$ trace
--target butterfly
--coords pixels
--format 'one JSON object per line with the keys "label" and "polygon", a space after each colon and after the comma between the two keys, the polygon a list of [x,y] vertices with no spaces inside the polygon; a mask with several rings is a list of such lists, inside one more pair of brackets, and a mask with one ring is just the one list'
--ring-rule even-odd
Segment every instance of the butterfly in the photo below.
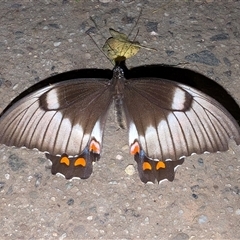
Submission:
{"label": "butterfly", "polygon": [[[130,43],[124,52],[109,43],[107,49],[116,63],[111,73],[109,70],[104,78],[99,78],[97,70],[94,75],[91,70],[81,71],[75,71],[75,77],[66,77],[66,73],[54,76],[54,81],[50,78],[44,81],[45,85],[40,87],[38,83],[35,91],[27,90],[10,104],[3,112],[0,117],[0,143],[8,146],[25,147],[45,152],[46,156],[52,163],[52,174],[61,173],[67,180],[76,177],[83,179],[89,178],[93,170],[93,162],[99,161],[102,148],[104,128],[110,106],[114,103],[118,116],[119,125],[122,126],[123,115],[126,119],[126,125],[128,129],[130,153],[134,156],[141,181],[145,183],[150,182],[160,182],[166,180],[173,181],[176,168],[183,163],[185,158],[195,153],[215,152],[228,150],[228,139],[234,139],[239,146],[240,142],[240,127],[232,115],[217,101],[208,95],[190,86],[164,78],[148,77],[127,77],[129,72],[125,65],[125,59],[137,52],[131,49],[131,43],[125,35],[121,35],[120,40]],[[114,33],[111,41],[116,41]],[[117,33],[117,42],[120,37]],[[170,71],[175,71],[173,67]]]}

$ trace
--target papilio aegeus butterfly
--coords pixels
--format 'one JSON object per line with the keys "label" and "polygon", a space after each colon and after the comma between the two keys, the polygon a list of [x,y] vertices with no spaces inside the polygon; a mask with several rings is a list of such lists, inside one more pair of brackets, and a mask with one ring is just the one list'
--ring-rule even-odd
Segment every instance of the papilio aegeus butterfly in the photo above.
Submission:
{"label": "papilio aegeus butterfly", "polygon": [[200,154],[206,152],[226,151],[228,147],[228,142],[231,137],[240,145],[240,129],[238,124],[228,111],[218,102],[204,93],[184,84],[169,80],[160,78],[139,77],[126,79],[125,74],[124,59],[128,56],[121,54],[114,57],[116,64],[113,70],[111,78],[87,78],[83,77],[65,80],[59,77],[57,81],[28,94],[17,98],[4,110],[0,118],[0,143],[10,146],[35,148],[46,153],[46,157],[52,161],[52,174],[61,173],[68,179],[75,177],[86,179],[92,174],[92,162],[99,160],[101,151],[104,125],[109,107],[114,101],[118,114],[124,113],[129,131],[129,141],[130,151],[138,165],[138,169],[141,180],[145,183],[149,181],[153,182],[167,179],[171,182],[174,178],[174,171],[177,166],[182,164],[185,157],[195,153]]}

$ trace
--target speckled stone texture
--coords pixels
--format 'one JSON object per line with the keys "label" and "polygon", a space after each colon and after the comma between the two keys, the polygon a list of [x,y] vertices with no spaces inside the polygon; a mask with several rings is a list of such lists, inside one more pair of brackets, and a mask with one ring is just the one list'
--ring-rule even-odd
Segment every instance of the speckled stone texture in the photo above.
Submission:
{"label": "speckled stone texture", "polygon": [[[136,164],[129,154],[127,130],[118,130],[113,108],[110,113],[105,133],[102,156],[99,162],[94,165],[94,173],[89,179],[67,181],[63,177],[51,175],[49,164],[42,153],[35,150],[17,149],[0,145],[0,239],[170,239],[174,240],[197,239],[240,239],[240,148],[230,141],[230,151],[223,153],[196,155],[187,158],[184,164],[178,168],[175,181],[165,182],[160,185],[144,184],[140,181],[137,172],[130,167],[132,176],[124,172],[132,164],[136,170]],[[127,61],[128,68],[148,64],[175,64],[198,71],[216,81],[229,91],[235,100],[240,104],[240,16],[240,2],[235,0],[221,1],[216,0],[174,1],[134,1],[94,0],[90,1],[58,0],[42,0],[38,1],[24,0],[0,0],[0,110],[4,109],[10,101],[25,89],[37,82],[51,75],[75,69],[90,68],[111,69],[114,65],[98,50],[109,36],[108,28],[112,28],[130,35],[131,40],[135,38],[143,45],[157,49],[156,53],[142,49],[135,57]],[[141,9],[142,13],[136,27],[132,31]],[[91,39],[86,32],[94,38],[96,45]]]}

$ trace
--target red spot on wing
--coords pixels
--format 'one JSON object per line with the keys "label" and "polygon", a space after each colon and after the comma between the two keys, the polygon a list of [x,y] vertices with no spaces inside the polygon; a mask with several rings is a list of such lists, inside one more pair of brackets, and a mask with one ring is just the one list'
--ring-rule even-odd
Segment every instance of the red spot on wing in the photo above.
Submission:
{"label": "red spot on wing", "polygon": [[130,148],[130,152],[133,156],[134,155],[140,152],[140,147],[138,142],[134,142],[131,146]]}
{"label": "red spot on wing", "polygon": [[89,146],[89,151],[93,152],[94,153],[100,154],[100,145],[96,140],[92,140]]}
{"label": "red spot on wing", "polygon": [[143,170],[152,170],[152,167],[150,163],[148,162],[143,162],[142,167]]}
{"label": "red spot on wing", "polygon": [[74,163],[74,166],[81,166],[85,167],[87,163],[86,164],[86,160],[87,159],[83,158],[80,157],[76,159]]}
{"label": "red spot on wing", "polygon": [[68,166],[70,165],[70,161],[68,157],[65,156],[61,157],[60,162],[60,163],[64,164]]}
{"label": "red spot on wing", "polygon": [[166,168],[166,166],[164,162],[163,161],[159,161],[156,165],[156,170],[158,170],[162,168]]}

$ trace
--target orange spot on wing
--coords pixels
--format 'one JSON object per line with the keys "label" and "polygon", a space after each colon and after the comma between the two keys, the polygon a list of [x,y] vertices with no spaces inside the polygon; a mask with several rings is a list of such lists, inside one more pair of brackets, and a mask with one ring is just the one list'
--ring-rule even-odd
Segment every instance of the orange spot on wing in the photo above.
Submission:
{"label": "orange spot on wing", "polygon": [[97,141],[93,140],[92,140],[89,147],[89,151],[91,151],[95,153],[100,154],[100,145]]}
{"label": "orange spot on wing", "polygon": [[152,170],[152,167],[150,163],[146,162],[144,162],[142,166],[143,170]]}
{"label": "orange spot on wing", "polygon": [[86,165],[86,160],[83,158],[77,158],[75,162],[74,161],[74,166],[81,166],[85,167]]}
{"label": "orange spot on wing", "polygon": [[70,161],[68,157],[64,156],[65,157],[61,157],[60,162],[61,163],[66,164],[68,167],[70,165]]}
{"label": "orange spot on wing", "polygon": [[160,161],[159,161],[156,166],[156,170],[159,170],[161,168],[166,168],[166,166],[164,162]]}
{"label": "orange spot on wing", "polygon": [[134,142],[131,146],[130,148],[130,152],[133,156],[134,155],[140,152],[140,147],[138,142]]}

